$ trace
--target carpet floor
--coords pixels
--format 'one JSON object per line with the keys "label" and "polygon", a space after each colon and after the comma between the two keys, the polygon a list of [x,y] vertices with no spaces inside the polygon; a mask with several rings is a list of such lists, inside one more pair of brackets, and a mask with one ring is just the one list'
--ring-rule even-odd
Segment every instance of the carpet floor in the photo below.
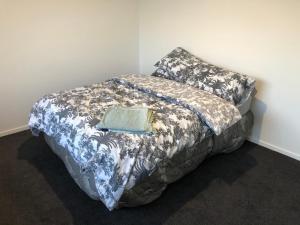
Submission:
{"label": "carpet floor", "polygon": [[78,225],[95,225],[100,224],[111,225],[140,225],[144,224],[159,225],[208,224],[259,225],[276,224],[295,225],[300,224],[300,162],[269,150],[247,141],[238,151],[229,154],[219,155],[206,160],[193,172],[168,187],[159,199],[147,205],[134,208],[125,208],[109,212],[102,203],[91,199],[77,186],[68,173],[63,163],[49,148],[42,137],[32,137],[29,131],[19,133],[0,138],[0,225],[54,225],[58,224],[65,225],[73,224]]}

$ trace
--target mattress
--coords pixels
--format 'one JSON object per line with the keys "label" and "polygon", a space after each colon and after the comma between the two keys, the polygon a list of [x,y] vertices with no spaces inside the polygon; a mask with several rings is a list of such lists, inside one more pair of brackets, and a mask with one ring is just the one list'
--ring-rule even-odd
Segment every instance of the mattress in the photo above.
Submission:
{"label": "mattress", "polygon": [[[118,203],[116,208],[125,207],[130,207],[142,205],[149,203],[158,198],[166,188],[168,184],[176,181],[185,175],[197,168],[205,158],[221,153],[229,153],[238,149],[245,141],[253,125],[253,115],[251,111],[244,114],[241,120],[231,127],[227,129],[220,135],[211,135],[203,139],[197,146],[193,146],[194,152],[189,156],[188,160],[184,154],[191,149],[186,149],[173,156],[172,158],[160,164],[155,172],[149,176],[145,177],[131,189],[126,189]],[[55,154],[57,154],[64,163],[69,173],[80,188],[90,197],[96,200],[100,200],[95,183],[94,175],[92,172],[82,173],[79,165],[73,158],[69,151],[57,143],[53,137],[44,134],[45,139]]]}

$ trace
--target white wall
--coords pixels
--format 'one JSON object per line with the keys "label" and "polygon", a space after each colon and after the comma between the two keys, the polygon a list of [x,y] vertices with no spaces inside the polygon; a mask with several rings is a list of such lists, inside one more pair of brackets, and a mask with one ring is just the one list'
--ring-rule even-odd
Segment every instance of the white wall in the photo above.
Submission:
{"label": "white wall", "polygon": [[300,1],[296,0],[206,0],[140,0],[140,25],[140,72],[145,73],[151,73],[154,69],[152,65],[163,56],[177,46],[181,46],[208,61],[252,76],[257,78],[257,99],[253,106],[253,111],[255,115],[255,125],[250,139],[263,145],[300,159],[300,118],[300,77]]}
{"label": "white wall", "polygon": [[152,65],[176,46],[181,46],[208,61],[256,77],[258,90],[257,99],[253,106],[255,117],[255,126],[250,139],[268,147],[300,159],[300,127],[300,102],[299,97],[300,69],[298,61],[300,57],[300,0],[251,0],[130,0],[29,0],[25,1],[11,0],[0,0],[0,136],[23,129],[26,124],[31,106],[41,95],[55,91],[97,82],[116,74],[138,72],[139,65],[141,73],[151,73],[154,69]]}
{"label": "white wall", "polygon": [[111,75],[138,71],[138,7],[136,0],[30,0],[23,1],[16,0],[0,0],[0,136],[23,129],[28,121],[28,116],[32,105],[38,98],[47,93],[93,83],[99,82]]}

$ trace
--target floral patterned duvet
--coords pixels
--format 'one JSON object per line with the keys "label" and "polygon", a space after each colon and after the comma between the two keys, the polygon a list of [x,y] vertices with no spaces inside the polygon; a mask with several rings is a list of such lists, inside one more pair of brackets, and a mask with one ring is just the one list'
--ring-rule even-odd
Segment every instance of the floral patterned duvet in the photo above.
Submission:
{"label": "floral patterned duvet", "polygon": [[[29,125],[34,135],[43,132],[54,139],[57,143],[67,150],[75,161],[80,167],[82,173],[90,172],[94,174],[95,183],[100,200],[111,210],[117,207],[119,201],[125,191],[135,186],[141,179],[154,173],[160,162],[171,159],[174,154],[184,150],[200,142],[206,137],[213,134],[218,135],[241,119],[238,109],[230,103],[210,93],[173,81],[151,76],[131,75],[125,75],[101,83],[46,95],[35,103],[30,114]],[[96,129],[95,121],[100,120],[108,108],[115,105],[130,106],[145,106],[151,108],[154,112],[154,122],[155,134],[141,134],[106,132]]]}

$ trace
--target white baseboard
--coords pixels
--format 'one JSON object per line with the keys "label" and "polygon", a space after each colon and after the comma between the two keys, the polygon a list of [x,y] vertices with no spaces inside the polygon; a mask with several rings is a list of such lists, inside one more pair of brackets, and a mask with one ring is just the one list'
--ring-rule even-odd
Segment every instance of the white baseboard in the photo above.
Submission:
{"label": "white baseboard", "polygon": [[22,126],[8,130],[4,131],[0,131],[0,137],[6,136],[12,134],[23,131],[29,129],[27,125],[24,125]]}
{"label": "white baseboard", "polygon": [[269,149],[277,152],[290,157],[300,161],[300,154],[295,153],[281,147],[276,146],[265,141],[261,140],[257,140],[253,138],[249,137],[248,138],[249,141],[257,144],[261,146],[265,147]]}

